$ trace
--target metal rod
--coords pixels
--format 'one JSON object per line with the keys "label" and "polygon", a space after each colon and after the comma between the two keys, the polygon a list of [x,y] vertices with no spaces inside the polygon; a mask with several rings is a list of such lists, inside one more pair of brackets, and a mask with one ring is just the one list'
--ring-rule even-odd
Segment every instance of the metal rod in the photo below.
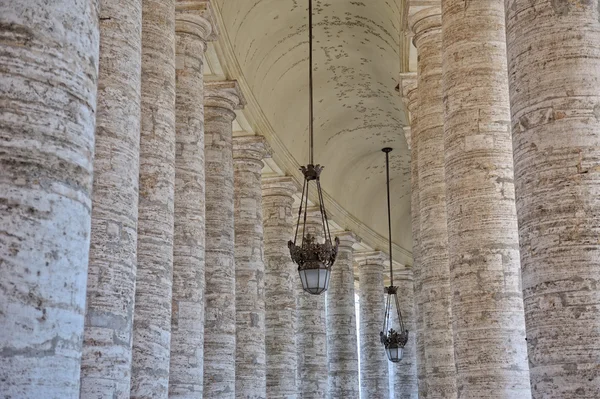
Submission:
{"label": "metal rod", "polygon": [[312,0],[309,0],[309,66],[309,164],[313,164],[313,119],[313,53],[313,15]]}
{"label": "metal rod", "polygon": [[391,215],[390,188],[389,163],[389,154],[392,150],[392,148],[386,147],[381,150],[386,154],[386,175],[387,197],[388,219],[389,248],[390,273],[390,286],[393,286],[393,272],[392,257],[393,259],[392,252],[392,238]]}

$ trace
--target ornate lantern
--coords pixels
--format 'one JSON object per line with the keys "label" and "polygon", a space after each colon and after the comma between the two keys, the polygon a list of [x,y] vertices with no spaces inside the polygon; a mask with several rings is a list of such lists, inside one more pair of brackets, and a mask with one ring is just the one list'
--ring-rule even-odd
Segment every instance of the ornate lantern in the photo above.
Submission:
{"label": "ornate lantern", "polygon": [[[392,362],[396,363],[402,360],[404,348],[408,341],[408,330],[405,329],[397,295],[398,287],[393,285],[392,239],[391,238],[391,217],[390,194],[389,161],[389,154],[392,150],[392,148],[387,147],[381,150],[385,153],[386,159],[387,199],[388,215],[389,251],[390,261],[390,286],[384,288],[387,296],[383,327],[380,333],[380,339],[385,349],[388,359]],[[397,320],[394,319],[397,313]]]}
{"label": "ornate lantern", "polygon": [[[331,269],[337,256],[339,241],[336,236],[334,246],[332,242],[327,215],[324,205],[323,196],[320,181],[320,176],[323,166],[313,163],[313,59],[312,52],[313,47],[312,22],[312,0],[309,0],[309,125],[309,165],[300,167],[304,177],[304,181],[295,235],[293,240],[288,241],[291,258],[297,265],[304,291],[314,295],[318,295],[326,291],[329,284]],[[323,230],[324,242],[319,243],[314,235],[307,233],[306,228],[306,223],[308,207],[308,199],[311,182],[315,183],[316,187]],[[298,234],[301,222],[303,226],[301,244],[297,245]]]}

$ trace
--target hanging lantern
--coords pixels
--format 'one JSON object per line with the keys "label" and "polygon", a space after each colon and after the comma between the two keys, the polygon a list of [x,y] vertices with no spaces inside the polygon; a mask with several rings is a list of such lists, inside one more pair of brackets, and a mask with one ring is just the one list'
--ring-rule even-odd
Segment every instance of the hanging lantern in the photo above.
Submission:
{"label": "hanging lantern", "polygon": [[[320,181],[320,174],[324,167],[313,162],[313,64],[312,50],[313,46],[312,0],[309,0],[309,165],[300,167],[304,177],[302,194],[294,239],[288,242],[291,258],[297,265],[304,291],[317,296],[328,289],[331,270],[337,256],[339,241],[336,236],[335,241],[335,246],[332,242],[327,215],[324,205],[323,196]],[[319,208],[322,224],[322,230],[325,238],[323,243],[317,242],[317,237],[307,232],[306,225],[308,206],[308,199],[311,182],[315,183],[319,204]],[[301,222],[303,226],[301,243],[297,246],[297,238]]]}
{"label": "hanging lantern", "polygon": [[[397,295],[398,287],[393,285],[392,239],[391,236],[391,215],[390,192],[389,163],[389,154],[392,150],[392,148],[387,147],[381,150],[386,154],[387,203],[388,209],[388,221],[390,268],[390,286],[384,288],[387,296],[383,327],[380,333],[380,339],[385,349],[388,359],[392,362],[396,363],[402,360],[404,348],[408,341],[408,336],[409,332],[405,329]],[[394,317],[397,313],[397,319]]]}

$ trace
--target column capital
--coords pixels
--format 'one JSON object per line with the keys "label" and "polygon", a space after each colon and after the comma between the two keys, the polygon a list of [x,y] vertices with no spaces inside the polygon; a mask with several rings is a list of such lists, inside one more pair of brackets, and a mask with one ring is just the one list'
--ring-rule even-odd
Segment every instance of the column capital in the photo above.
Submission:
{"label": "column capital", "polygon": [[203,42],[214,41],[217,39],[219,33],[216,19],[211,2],[207,0],[184,0],[176,2],[176,12],[175,29],[177,33],[189,33],[198,36]]}
{"label": "column capital", "polygon": [[436,33],[441,34],[442,21],[441,14],[441,8],[437,6],[435,7],[430,7],[419,11],[409,17],[409,26],[414,35],[413,43],[418,50],[422,39],[431,33]]}
{"label": "column capital", "polygon": [[360,265],[373,264],[381,265],[383,268],[385,265],[385,263],[388,258],[386,254],[382,251],[371,251],[367,252],[363,252],[355,253],[354,258],[356,262]]}
{"label": "column capital", "polygon": [[292,177],[288,176],[281,177],[262,178],[262,193],[263,197],[268,196],[284,196],[292,198],[295,194],[299,192],[300,187],[296,180]]}
{"label": "column capital", "polygon": [[241,136],[233,137],[233,156],[234,160],[247,160],[261,162],[265,158],[270,157],[272,153],[271,147],[263,136],[254,135],[252,136]]}
{"label": "column capital", "polygon": [[224,108],[231,111],[241,109],[246,105],[246,101],[237,81],[235,79],[230,81],[211,81],[205,82],[205,88],[204,103],[205,107],[209,107]]}
{"label": "column capital", "polygon": [[354,232],[350,231],[344,231],[340,232],[336,232],[335,235],[339,240],[340,241],[339,246],[341,248],[347,248],[352,249],[352,246],[356,243],[362,242],[361,241],[361,239]]}

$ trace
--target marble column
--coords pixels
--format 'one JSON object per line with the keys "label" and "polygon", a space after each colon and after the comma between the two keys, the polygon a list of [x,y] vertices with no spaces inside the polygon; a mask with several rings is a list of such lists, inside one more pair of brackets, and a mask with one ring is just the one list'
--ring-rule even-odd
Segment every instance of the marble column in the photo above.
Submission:
{"label": "marble column", "polygon": [[384,262],[389,258],[382,252],[357,253],[356,258],[358,262],[360,318],[360,363],[361,397],[372,399],[389,399],[389,383],[388,360],[383,346],[380,341],[380,332],[383,326],[385,309],[384,274],[387,269]]}
{"label": "marble column", "polygon": [[142,0],[142,50],[140,162],[138,220],[138,261],[135,298],[132,363],[131,398],[166,398],[168,393],[170,347],[174,206],[175,154],[175,17],[175,0]]}
{"label": "marble column", "polygon": [[271,399],[294,399],[298,398],[296,336],[297,320],[296,308],[298,277],[297,266],[291,261],[287,243],[294,233],[296,219],[292,209],[295,195],[299,189],[298,185],[292,177],[275,177],[264,179],[262,183],[265,277],[265,314],[266,372],[267,397]]}
{"label": "marble column", "polygon": [[206,225],[205,260],[205,276],[206,280],[205,295],[204,368],[204,396],[208,398],[235,399],[235,361],[236,341],[234,238],[234,177],[232,147],[232,123],[236,115],[234,110],[244,106],[244,99],[236,81],[218,81],[205,83],[204,109],[205,113]]}
{"label": "marble column", "polygon": [[401,75],[401,82],[403,97],[410,116],[410,138],[411,143],[410,147],[411,151],[411,220],[413,239],[412,251],[413,259],[414,299],[415,321],[416,356],[418,389],[418,394],[420,398],[427,398],[428,394],[426,374],[425,347],[425,336],[424,331],[422,306],[424,294],[422,287],[422,266],[420,250],[420,213],[418,159],[418,117],[417,113],[418,97],[418,82],[416,73],[407,73]]}
{"label": "marble column", "polygon": [[266,399],[266,359],[265,336],[265,280],[264,243],[261,180],[262,160],[271,151],[262,136],[245,136],[233,138],[235,245],[235,287],[236,323],[236,357],[235,361],[236,397],[242,399]]}
{"label": "marble column", "polygon": [[169,376],[169,398],[202,398],[203,384],[204,306],[205,267],[204,263],[205,221],[204,124],[204,90],[203,75],[204,53],[207,41],[215,39],[212,11],[209,1],[181,1],[176,3],[176,132],[173,271],[170,365]]}
{"label": "marble column", "polygon": [[92,175],[96,102],[99,34],[97,0],[58,0],[51,2],[36,0],[5,0],[0,3],[0,66],[0,238],[0,369],[0,383],[3,396],[17,398],[76,398],[79,394],[87,271],[90,238]]}
{"label": "marble column", "polygon": [[600,93],[600,10],[598,2],[531,2],[506,0],[507,38],[517,210],[519,220],[523,289],[533,398],[600,398],[600,259]]}
{"label": "marble column", "polygon": [[326,297],[328,368],[329,379],[328,386],[328,398],[334,398],[359,399],[358,355],[354,279],[354,262],[353,245],[361,240],[352,232],[345,232],[337,235],[340,240],[337,259],[332,269],[330,285]]}
{"label": "marble column", "polygon": [[419,206],[420,227],[419,240],[422,303],[421,308],[425,334],[424,339],[426,363],[425,377],[427,381],[427,391],[430,397],[453,398],[457,396],[452,326],[450,273],[448,254],[448,239],[445,186],[444,155],[444,113],[442,95],[442,52],[441,11],[439,7],[429,7],[411,16],[410,24],[414,35],[413,41],[418,52],[418,85],[419,89],[418,128],[418,152]]}
{"label": "marble column", "polygon": [[413,269],[407,268],[401,271],[394,271],[394,285],[398,287],[398,295],[400,306],[405,328],[409,330],[409,339],[404,351],[403,360],[399,363],[389,363],[393,373],[393,394],[389,399],[419,399],[417,373],[417,365],[416,328]]}
{"label": "marble column", "polygon": [[[326,328],[325,299],[326,293],[319,295],[313,295],[303,291],[299,277],[295,288],[298,298],[298,326],[297,339],[298,361],[299,390],[302,399],[322,399],[326,397],[328,388],[327,341]],[[323,243],[323,228],[321,216],[318,210],[309,208],[306,224],[306,232],[317,237],[318,242]],[[302,238],[302,224],[298,233],[298,244]]]}
{"label": "marble column", "polygon": [[115,1],[111,0],[101,0],[100,5],[100,50],[95,145],[93,198],[85,325],[81,371],[81,397],[96,397],[128,398],[130,392],[133,315],[136,273],[140,121],[141,45],[142,0]]}
{"label": "marble column", "polygon": [[461,398],[530,398],[530,390],[523,307],[520,278],[519,244],[513,182],[513,163],[510,126],[504,4],[500,0],[466,3],[461,0],[444,0],[442,21],[443,41],[443,79],[446,191],[450,266],[452,282],[452,306],[457,385]]}

